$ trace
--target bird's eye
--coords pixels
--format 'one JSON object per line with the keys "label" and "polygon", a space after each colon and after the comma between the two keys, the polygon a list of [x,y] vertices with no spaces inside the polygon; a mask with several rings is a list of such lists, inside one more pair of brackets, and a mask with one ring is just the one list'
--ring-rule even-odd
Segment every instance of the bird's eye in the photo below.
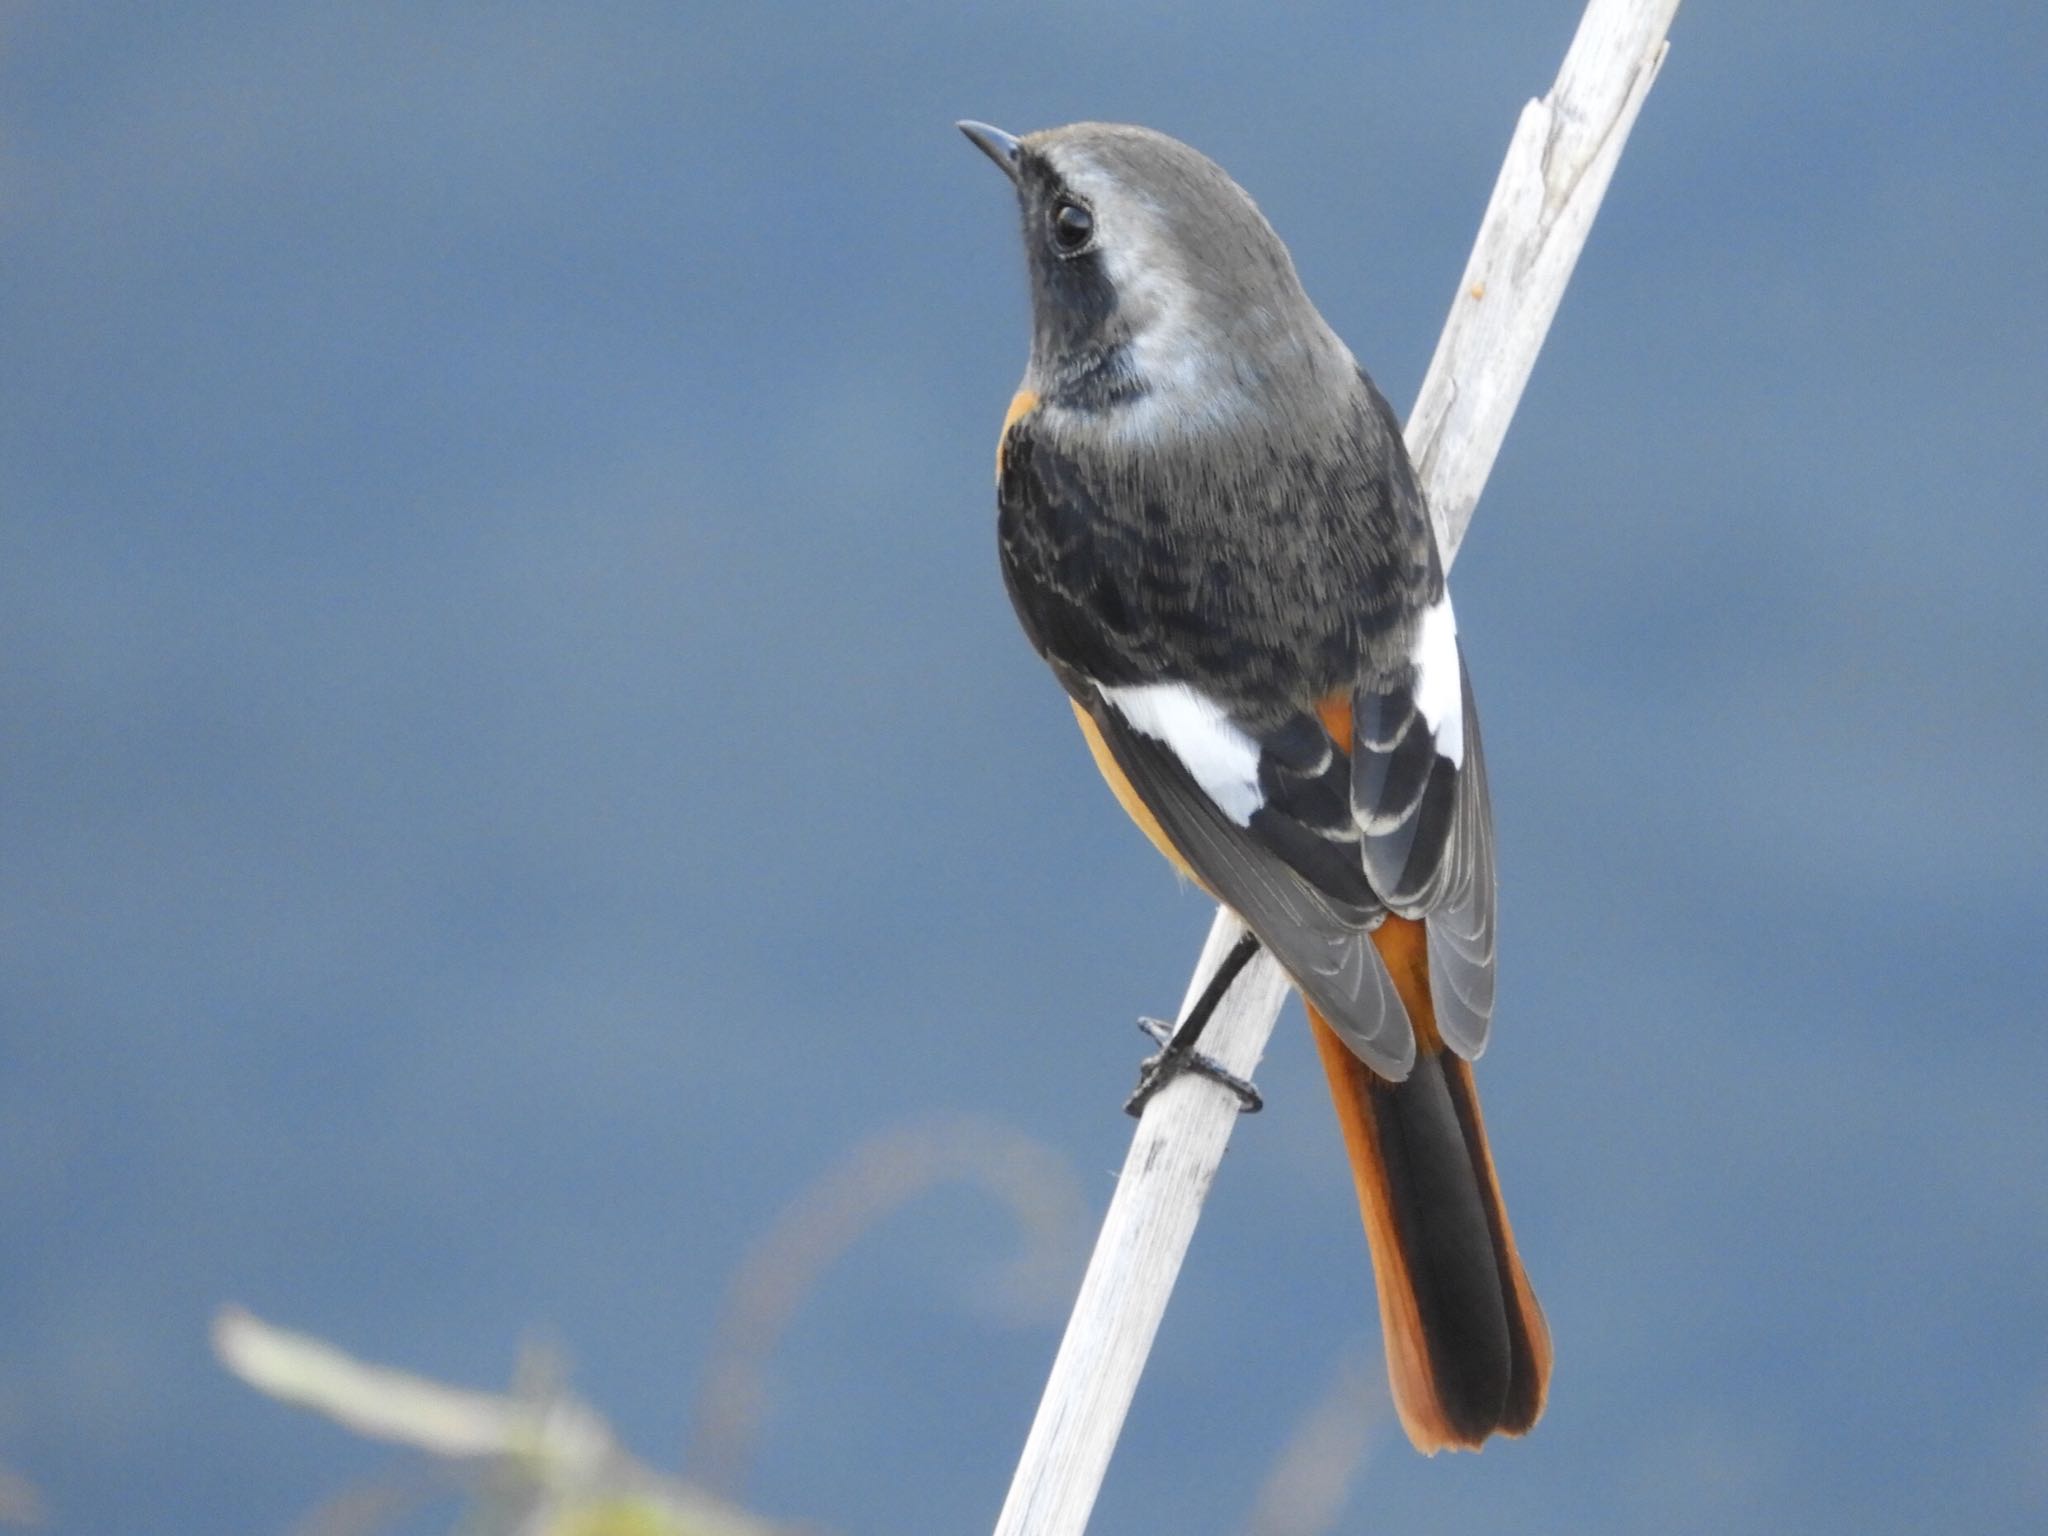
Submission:
{"label": "bird's eye", "polygon": [[1075,254],[1087,245],[1094,231],[1093,215],[1086,207],[1071,201],[1063,201],[1055,208],[1052,218],[1053,239],[1063,254]]}

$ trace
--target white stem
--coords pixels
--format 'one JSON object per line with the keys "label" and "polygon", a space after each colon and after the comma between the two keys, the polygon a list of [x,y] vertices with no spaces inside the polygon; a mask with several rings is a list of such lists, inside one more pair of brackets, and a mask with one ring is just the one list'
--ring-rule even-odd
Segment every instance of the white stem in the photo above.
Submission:
{"label": "white stem", "polygon": [[[1430,501],[1446,566],[1456,553],[1639,108],[1664,61],[1678,0],[1591,0],[1551,93],[1523,110],[1406,435]],[[1077,1536],[1084,1530],[1185,1253],[1238,1114],[1237,1099],[1218,1085],[1183,1076],[1153,1097],[1140,1122],[996,1528],[996,1536]],[[1290,985],[1263,949],[1218,1006],[1203,1038],[1203,1048],[1234,1073],[1249,1076],[1258,1064]],[[1243,929],[1233,914],[1219,910],[1189,985],[1183,1015]]]}

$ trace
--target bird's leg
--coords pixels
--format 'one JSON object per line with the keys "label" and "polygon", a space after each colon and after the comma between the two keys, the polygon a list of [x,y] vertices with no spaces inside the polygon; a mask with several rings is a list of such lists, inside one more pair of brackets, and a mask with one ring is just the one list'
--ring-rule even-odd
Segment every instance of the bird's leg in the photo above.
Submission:
{"label": "bird's leg", "polygon": [[1213,1079],[1237,1095],[1243,1113],[1255,1113],[1262,1108],[1262,1097],[1252,1083],[1229,1072],[1212,1058],[1195,1052],[1194,1047],[1224,995],[1260,946],[1258,938],[1247,930],[1226,955],[1177,1030],[1159,1019],[1140,1019],[1139,1028],[1163,1047],[1141,1064],[1139,1085],[1125,1105],[1127,1113],[1137,1117],[1160,1088],[1184,1071]]}

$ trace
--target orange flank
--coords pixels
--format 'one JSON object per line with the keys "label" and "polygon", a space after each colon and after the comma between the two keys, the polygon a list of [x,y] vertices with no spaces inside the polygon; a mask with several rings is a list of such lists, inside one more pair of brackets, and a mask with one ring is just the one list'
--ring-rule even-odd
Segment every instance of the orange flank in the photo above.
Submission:
{"label": "orange flank", "polygon": [[1314,707],[1316,713],[1333,743],[1339,751],[1349,756],[1352,750],[1353,738],[1353,710],[1352,695],[1348,692],[1336,692],[1318,701]]}
{"label": "orange flank", "polygon": [[1003,472],[1004,452],[1010,430],[1015,423],[1038,406],[1040,398],[1036,392],[1027,388],[1020,388],[1012,398],[1003,421],[997,447],[996,460],[996,475],[999,483]]}
{"label": "orange flank", "polygon": [[1074,712],[1095,763],[1120,805],[1154,845],[1183,876],[1206,891],[1207,887],[1174,846],[1153,814],[1141,799],[1116,761],[1094,720],[1078,703],[1072,703]]}

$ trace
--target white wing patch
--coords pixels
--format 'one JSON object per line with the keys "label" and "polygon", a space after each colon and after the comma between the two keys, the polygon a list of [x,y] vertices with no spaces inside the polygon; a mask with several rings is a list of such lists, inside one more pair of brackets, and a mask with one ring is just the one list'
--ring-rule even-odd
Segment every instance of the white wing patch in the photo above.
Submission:
{"label": "white wing patch", "polygon": [[1411,657],[1416,670],[1415,705],[1430,730],[1437,752],[1455,766],[1462,766],[1464,756],[1462,686],[1455,621],[1448,588],[1438,601],[1420,615]]}
{"label": "white wing patch", "polygon": [[1253,738],[1239,728],[1213,700],[1185,683],[1156,683],[1102,688],[1103,695],[1137,731],[1165,745],[1184,766],[1206,795],[1236,824],[1245,827],[1264,801],[1258,785],[1259,748]]}

